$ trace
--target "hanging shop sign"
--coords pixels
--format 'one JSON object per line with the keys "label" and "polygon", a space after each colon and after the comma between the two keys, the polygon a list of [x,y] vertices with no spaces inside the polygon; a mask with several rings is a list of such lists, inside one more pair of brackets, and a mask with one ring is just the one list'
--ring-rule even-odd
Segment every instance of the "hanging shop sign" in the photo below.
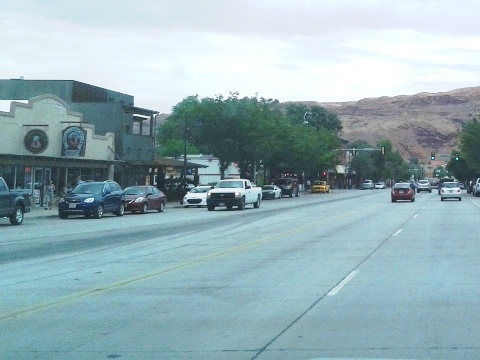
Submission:
{"label": "hanging shop sign", "polygon": [[39,129],[33,129],[28,131],[24,138],[24,144],[26,149],[30,152],[34,154],[38,154],[44,152],[48,146],[48,136],[43,130]]}
{"label": "hanging shop sign", "polygon": [[70,126],[63,131],[62,140],[62,156],[71,157],[85,157],[86,137],[86,130],[80,127],[74,126]]}

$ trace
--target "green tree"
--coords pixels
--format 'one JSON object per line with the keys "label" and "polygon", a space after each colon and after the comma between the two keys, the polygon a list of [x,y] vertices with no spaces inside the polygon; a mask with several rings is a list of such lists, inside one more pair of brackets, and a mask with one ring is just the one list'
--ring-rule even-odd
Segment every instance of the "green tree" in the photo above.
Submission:
{"label": "green tree", "polygon": [[475,118],[465,124],[459,135],[460,143],[459,150],[462,156],[461,157],[466,163],[471,172],[480,173],[480,124],[479,119]]}
{"label": "green tree", "polygon": [[[377,147],[373,147],[365,141],[356,141],[349,144],[348,147],[357,149],[357,155],[353,156],[352,161],[352,167],[360,179],[365,178],[369,178],[374,180],[385,179],[406,180],[409,176],[409,170],[407,165],[404,160],[398,152],[393,151],[393,146],[390,141],[385,139],[377,142]],[[380,148],[384,147],[385,153],[381,154]],[[375,149],[365,151],[360,149]]]}
{"label": "green tree", "polygon": [[[475,172],[469,166],[467,162],[462,154],[460,154],[458,150],[452,150],[450,160],[447,165],[446,168],[447,171],[455,176],[455,178],[465,180],[475,177]],[[458,159],[456,158],[458,153]]]}
{"label": "green tree", "polygon": [[331,112],[320,106],[316,106],[309,107],[300,103],[289,103],[286,107],[286,117],[294,124],[298,124],[309,125],[317,129],[323,128],[337,134],[342,130],[341,122],[337,114]]}

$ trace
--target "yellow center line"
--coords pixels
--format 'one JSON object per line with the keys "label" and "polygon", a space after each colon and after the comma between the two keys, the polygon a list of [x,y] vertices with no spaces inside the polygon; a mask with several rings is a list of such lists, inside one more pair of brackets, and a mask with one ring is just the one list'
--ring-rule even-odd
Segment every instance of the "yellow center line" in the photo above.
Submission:
{"label": "yellow center line", "polygon": [[0,321],[9,319],[49,309],[70,302],[83,298],[108,292],[128,285],[146,280],[177,270],[185,268],[204,262],[209,261],[232,254],[273,241],[280,238],[307,230],[328,222],[347,217],[357,211],[352,211],[347,213],[322,219],[322,220],[281,233],[274,235],[226,250],[222,251],[200,258],[178,264],[155,272],[116,282],[100,288],[94,288],[74,293],[49,302],[42,303],[27,307],[0,313]]}

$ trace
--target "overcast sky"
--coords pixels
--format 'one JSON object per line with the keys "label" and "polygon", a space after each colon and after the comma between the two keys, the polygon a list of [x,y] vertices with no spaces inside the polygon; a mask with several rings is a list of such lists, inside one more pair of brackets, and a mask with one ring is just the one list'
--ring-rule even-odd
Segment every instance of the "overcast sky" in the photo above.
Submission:
{"label": "overcast sky", "polygon": [[284,101],[354,101],[369,97],[408,95],[424,92],[439,92],[480,85],[480,0],[470,0],[241,0],[0,0],[2,8],[0,46],[0,78],[75,80],[135,96],[135,106],[170,113],[172,107],[188,96],[198,94],[200,98],[239,92],[240,96],[272,98]]}

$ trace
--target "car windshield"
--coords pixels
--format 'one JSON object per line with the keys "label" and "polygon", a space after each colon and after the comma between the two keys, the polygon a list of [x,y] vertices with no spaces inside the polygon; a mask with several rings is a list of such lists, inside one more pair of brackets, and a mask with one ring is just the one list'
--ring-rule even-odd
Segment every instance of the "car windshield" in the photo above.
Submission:
{"label": "car windshield", "polygon": [[275,179],[275,184],[278,185],[289,185],[293,182],[292,181],[291,179],[277,179],[276,181]]}
{"label": "car windshield", "polygon": [[127,187],[124,191],[126,196],[127,195],[141,195],[145,193],[145,188],[143,187],[137,186],[135,187]]}
{"label": "car windshield", "polygon": [[243,188],[243,182],[241,181],[224,181],[219,183],[218,183],[217,187],[220,188]]}
{"label": "car windshield", "polygon": [[262,190],[274,190],[274,186],[272,185],[264,185],[262,188]]}
{"label": "car windshield", "polygon": [[199,188],[197,187],[198,188],[194,188],[189,192],[194,193],[205,193],[209,191],[210,189],[210,187]]}
{"label": "car windshield", "polygon": [[410,189],[410,184],[406,183],[398,183],[396,184],[395,184],[393,188],[396,189]]}
{"label": "car windshield", "polygon": [[448,188],[454,188],[458,187],[458,183],[454,182],[445,182],[444,184],[443,182],[443,187]]}
{"label": "car windshield", "polygon": [[84,183],[77,185],[77,187],[71,192],[74,194],[101,194],[103,189],[103,183]]}

